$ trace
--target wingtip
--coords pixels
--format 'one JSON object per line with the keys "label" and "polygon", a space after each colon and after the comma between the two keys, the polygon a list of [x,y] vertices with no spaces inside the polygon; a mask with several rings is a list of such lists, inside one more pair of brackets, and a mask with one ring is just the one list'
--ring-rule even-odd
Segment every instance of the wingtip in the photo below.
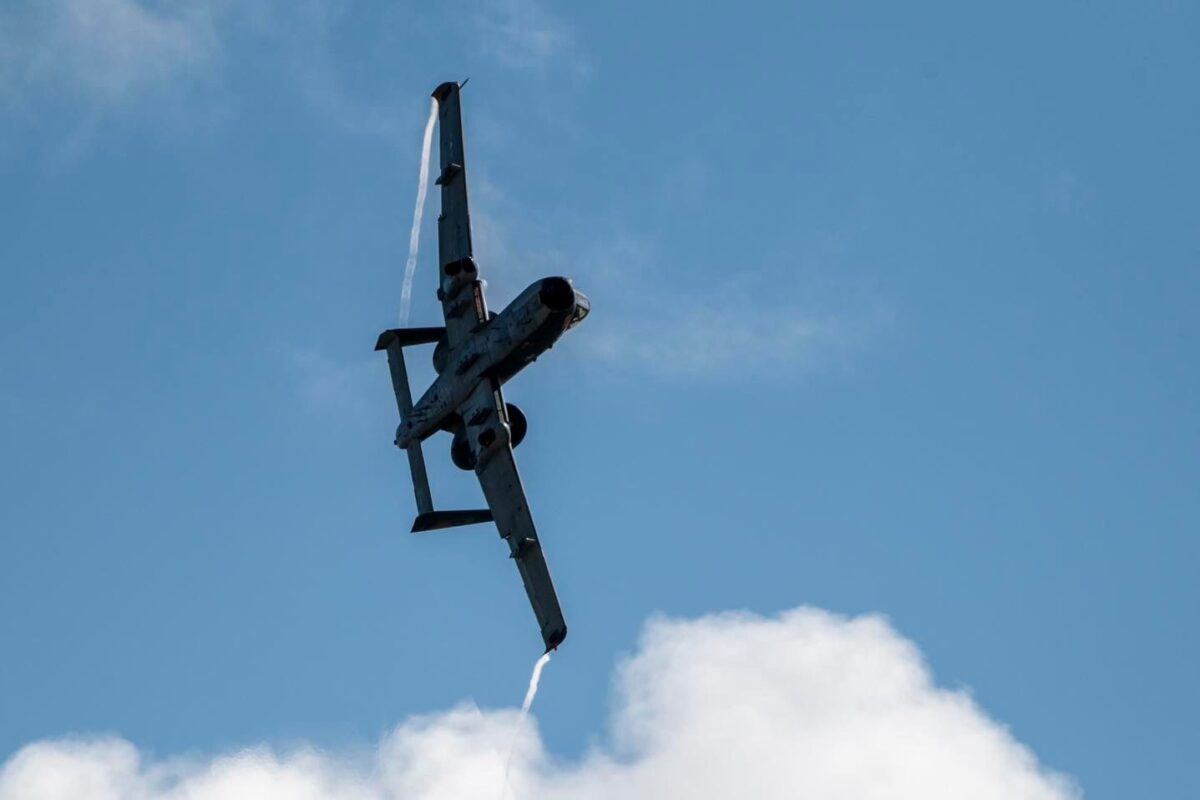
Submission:
{"label": "wingtip", "polygon": [[397,331],[394,329],[388,329],[379,334],[374,350],[379,351],[386,350],[397,335]]}
{"label": "wingtip", "polygon": [[552,632],[546,640],[546,648],[545,653],[556,651],[565,639],[567,634],[567,629],[565,625],[560,628]]}

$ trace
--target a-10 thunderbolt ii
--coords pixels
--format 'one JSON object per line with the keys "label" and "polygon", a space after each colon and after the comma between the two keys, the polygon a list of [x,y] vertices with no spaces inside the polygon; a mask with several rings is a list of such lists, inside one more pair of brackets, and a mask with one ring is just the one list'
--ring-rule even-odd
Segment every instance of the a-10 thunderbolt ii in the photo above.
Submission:
{"label": "a-10 thunderbolt ii", "polygon": [[[472,247],[459,84],[448,81],[432,92],[438,106],[440,161],[441,214],[438,218],[439,286],[437,293],[445,319],[445,327],[391,329],[380,334],[375,350],[386,350],[401,423],[396,432],[395,445],[407,451],[418,511],[412,530],[418,532],[493,521],[515,559],[548,652],[563,642],[567,629],[512,451],[525,437],[528,422],[518,407],[505,402],[501,386],[536,359],[590,312],[589,300],[565,277],[550,277],[534,282],[499,313],[489,312]],[[452,434],[451,459],[458,468],[475,471],[489,508],[482,510],[434,510],[421,443],[440,430]],[[403,355],[405,346],[434,343],[433,361],[438,377],[414,405]]]}

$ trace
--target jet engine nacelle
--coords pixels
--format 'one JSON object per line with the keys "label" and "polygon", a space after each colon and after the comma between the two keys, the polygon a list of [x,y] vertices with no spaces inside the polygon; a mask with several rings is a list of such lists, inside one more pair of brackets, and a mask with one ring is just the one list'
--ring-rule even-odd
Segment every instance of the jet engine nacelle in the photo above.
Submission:
{"label": "jet engine nacelle", "polygon": [[516,448],[524,439],[528,429],[528,424],[526,416],[523,412],[517,405],[510,403],[506,403],[506,411],[511,433],[511,440],[513,448]]}
{"label": "jet engine nacelle", "polygon": [[447,365],[449,360],[450,352],[449,344],[444,335],[436,344],[432,357],[432,362],[435,370],[438,375],[445,371]]}
{"label": "jet engine nacelle", "polygon": [[[475,457],[467,439],[465,427],[460,425],[455,432],[451,446],[451,457],[454,465],[465,471],[473,471],[475,466]],[[519,407],[511,403],[506,403],[506,409],[510,430],[511,442],[514,449],[523,441],[528,429],[527,417]]]}

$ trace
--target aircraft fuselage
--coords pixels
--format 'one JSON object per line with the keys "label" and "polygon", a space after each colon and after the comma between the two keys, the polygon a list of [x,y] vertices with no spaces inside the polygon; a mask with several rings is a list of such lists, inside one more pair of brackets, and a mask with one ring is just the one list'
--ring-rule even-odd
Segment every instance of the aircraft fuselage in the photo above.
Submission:
{"label": "aircraft fuselage", "polygon": [[[553,345],[565,331],[583,319],[590,308],[586,297],[575,289],[567,278],[552,277],[537,281],[521,293],[499,314],[483,323],[455,349],[442,357],[438,376],[397,429],[396,444],[403,449],[415,441],[423,440],[443,427],[444,422],[463,404],[482,380],[493,380],[502,385]],[[475,294],[482,289],[476,280],[471,286],[462,288]]]}

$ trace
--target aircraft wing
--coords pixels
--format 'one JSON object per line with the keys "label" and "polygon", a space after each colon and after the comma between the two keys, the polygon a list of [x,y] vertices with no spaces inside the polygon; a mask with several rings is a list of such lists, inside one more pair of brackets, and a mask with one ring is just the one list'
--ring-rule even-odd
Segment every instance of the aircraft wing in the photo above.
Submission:
{"label": "aircraft wing", "polygon": [[438,220],[439,262],[439,299],[442,303],[448,345],[453,349],[489,317],[473,255],[465,163],[465,153],[459,84],[450,82],[439,86],[433,94],[438,103],[440,167],[437,183],[441,188],[441,211]]}
{"label": "aircraft wing", "polygon": [[[515,560],[541,631],[547,651],[556,648],[565,638],[567,629],[550,573],[541,547],[511,446],[506,442],[497,442],[486,454],[482,454],[476,473],[500,535],[510,545],[510,556]],[[470,420],[506,413],[502,394],[498,385],[489,380],[479,385],[466,405],[461,409],[464,419],[468,421],[468,435],[474,436],[486,426],[470,425]]]}
{"label": "aircraft wing", "polygon": [[[511,556],[516,562],[548,651],[558,646],[566,636],[566,626],[533,521],[508,437],[508,425],[497,426],[498,420],[507,423],[507,410],[498,383],[486,379],[477,386],[467,401],[458,409],[479,465],[475,470],[500,535],[509,543]],[[470,222],[459,84],[451,82],[440,85],[432,94],[438,102],[440,170],[436,183],[441,187],[441,213],[438,219],[439,261],[439,299],[442,304],[448,346],[453,350],[488,319],[488,311],[473,254]]]}

